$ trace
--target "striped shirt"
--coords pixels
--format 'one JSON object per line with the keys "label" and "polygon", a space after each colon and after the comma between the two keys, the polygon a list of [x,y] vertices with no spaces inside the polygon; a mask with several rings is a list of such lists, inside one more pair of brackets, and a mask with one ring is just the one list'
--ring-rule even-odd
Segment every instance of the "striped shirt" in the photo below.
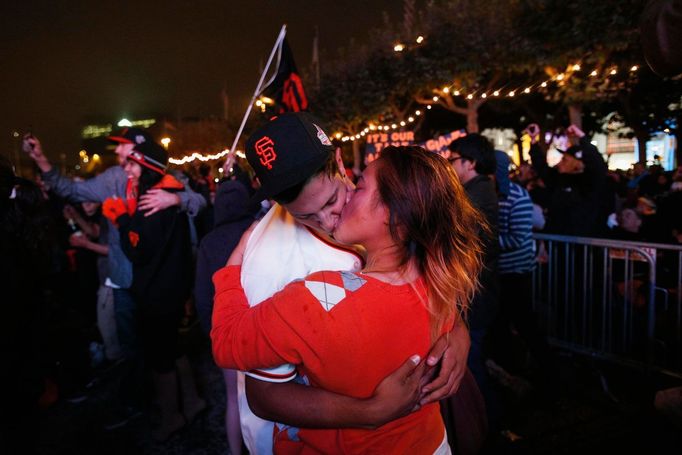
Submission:
{"label": "striped shirt", "polygon": [[518,184],[511,182],[509,190],[509,195],[505,198],[500,196],[499,203],[499,239],[501,251],[499,259],[499,273],[526,273],[532,271],[534,264],[534,244],[532,238],[532,224],[533,206],[528,192]]}

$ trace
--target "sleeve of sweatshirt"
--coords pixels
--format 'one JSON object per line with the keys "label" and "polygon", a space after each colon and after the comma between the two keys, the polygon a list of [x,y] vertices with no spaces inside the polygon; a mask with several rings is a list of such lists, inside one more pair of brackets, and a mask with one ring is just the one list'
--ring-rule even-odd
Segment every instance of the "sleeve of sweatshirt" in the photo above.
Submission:
{"label": "sleeve of sweatshirt", "polygon": [[182,211],[186,212],[189,216],[193,217],[197,215],[200,211],[206,207],[207,203],[206,199],[200,194],[193,191],[189,186],[185,186],[184,190],[176,194],[180,197],[180,207]]}
{"label": "sleeve of sweatshirt", "polygon": [[213,278],[216,291],[213,314],[211,336],[214,358],[218,366],[246,371],[261,368],[269,368],[286,363],[301,364],[304,357],[308,355],[317,355],[319,350],[324,344],[319,338],[325,332],[319,325],[320,316],[315,311],[319,304],[306,288],[303,281],[291,283],[281,291],[253,308],[249,306],[240,282],[241,266],[229,266],[217,271]]}
{"label": "sleeve of sweatshirt", "polygon": [[79,202],[90,201],[103,202],[106,198],[117,194],[117,184],[123,184],[127,178],[124,171],[120,167],[116,166],[108,169],[93,178],[82,181],[76,181],[60,174],[58,170],[54,167],[48,172],[42,174],[43,179],[56,194],[73,202]]}
{"label": "sleeve of sweatshirt", "polygon": [[[505,230],[500,225],[500,232],[499,236],[501,251],[512,251],[520,249],[532,231],[533,206],[529,196],[523,194],[520,196],[516,196],[513,200],[505,221],[506,223]],[[500,220],[501,225],[503,220]]]}

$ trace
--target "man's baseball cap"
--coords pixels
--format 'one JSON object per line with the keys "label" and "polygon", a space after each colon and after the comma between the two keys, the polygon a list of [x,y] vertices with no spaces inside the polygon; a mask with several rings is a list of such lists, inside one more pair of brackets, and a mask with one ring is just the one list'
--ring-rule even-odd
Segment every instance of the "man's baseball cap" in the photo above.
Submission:
{"label": "man's baseball cap", "polygon": [[565,150],[559,149],[557,147],[557,151],[565,155],[569,155],[577,159],[582,161],[583,157],[583,152],[580,146],[572,146]]}
{"label": "man's baseball cap", "polygon": [[165,174],[168,160],[168,155],[165,149],[160,145],[153,141],[145,141],[134,146],[127,158],[132,160],[145,167],[161,174]]}
{"label": "man's baseball cap", "polygon": [[133,127],[126,127],[121,130],[116,134],[107,137],[108,140],[115,143],[134,144],[141,144],[147,142],[154,142],[154,140],[148,132],[142,129]]}
{"label": "man's baseball cap", "polygon": [[251,135],[246,145],[246,156],[249,163],[254,170],[262,186],[256,195],[261,198],[270,198],[310,178],[323,166],[335,149],[326,133],[322,129],[318,120],[310,114],[302,112],[280,114]]}

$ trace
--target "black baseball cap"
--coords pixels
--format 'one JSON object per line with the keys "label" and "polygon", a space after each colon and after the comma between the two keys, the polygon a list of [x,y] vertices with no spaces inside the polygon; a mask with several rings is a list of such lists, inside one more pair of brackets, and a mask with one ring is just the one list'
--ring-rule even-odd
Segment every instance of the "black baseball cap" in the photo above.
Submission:
{"label": "black baseball cap", "polygon": [[153,141],[146,141],[134,146],[127,158],[132,160],[145,167],[161,174],[165,174],[168,161],[168,155],[165,149],[160,145]]}
{"label": "black baseball cap", "polygon": [[115,143],[134,144],[141,144],[147,142],[154,142],[154,140],[148,132],[142,129],[133,127],[125,127],[116,134],[107,137],[108,140]]}
{"label": "black baseball cap", "polygon": [[582,161],[583,157],[583,152],[581,147],[579,146],[572,146],[565,150],[560,149],[556,149],[562,154],[573,156],[575,158]]}
{"label": "black baseball cap", "polygon": [[266,124],[251,135],[246,145],[246,158],[258,177],[261,187],[256,196],[262,198],[270,198],[310,178],[323,166],[335,149],[326,133],[322,130],[321,123],[313,116],[304,112],[282,114],[273,118]]}

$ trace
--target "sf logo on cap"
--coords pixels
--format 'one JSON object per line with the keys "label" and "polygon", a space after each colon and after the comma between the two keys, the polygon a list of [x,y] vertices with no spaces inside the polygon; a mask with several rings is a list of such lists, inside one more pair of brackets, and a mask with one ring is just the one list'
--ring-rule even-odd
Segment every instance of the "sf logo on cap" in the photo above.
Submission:
{"label": "sf logo on cap", "polygon": [[272,140],[268,137],[264,136],[255,143],[255,149],[257,153],[260,157],[260,163],[271,171],[272,167],[272,163],[276,160],[277,156],[274,149],[274,144]]}

